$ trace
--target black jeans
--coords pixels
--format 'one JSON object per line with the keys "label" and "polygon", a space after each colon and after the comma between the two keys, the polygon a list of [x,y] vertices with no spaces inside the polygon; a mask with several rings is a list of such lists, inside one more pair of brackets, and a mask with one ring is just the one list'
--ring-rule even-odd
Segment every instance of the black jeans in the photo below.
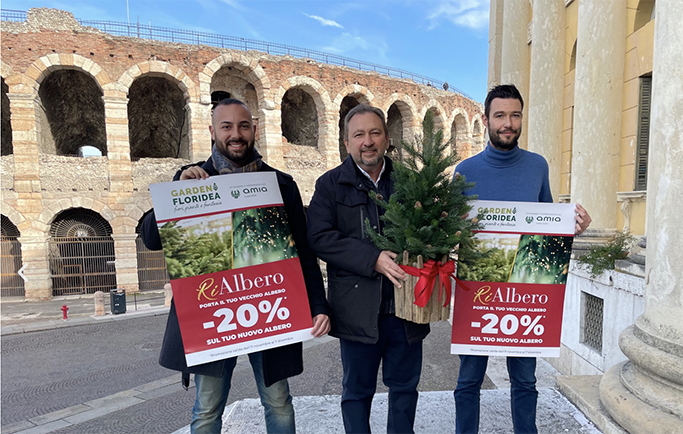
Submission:
{"label": "black jeans", "polygon": [[389,389],[387,433],[412,433],[418,397],[417,387],[420,378],[422,361],[422,340],[411,345],[407,341],[404,321],[392,315],[379,315],[379,341],[375,344],[367,344],[340,339],[343,368],[343,388],[341,406],[344,425],[346,433],[370,433],[369,421],[372,401],[376,388],[378,371],[381,360],[383,368],[382,374],[383,382]]}

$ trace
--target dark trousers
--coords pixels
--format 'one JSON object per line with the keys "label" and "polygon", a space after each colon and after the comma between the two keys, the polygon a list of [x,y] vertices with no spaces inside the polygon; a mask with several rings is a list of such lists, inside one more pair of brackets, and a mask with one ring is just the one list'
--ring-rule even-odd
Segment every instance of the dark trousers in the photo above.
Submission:
{"label": "dark trousers", "polygon": [[[514,434],[534,434],[538,432],[535,424],[537,397],[535,370],[536,366],[536,357],[507,357],[507,366],[511,384],[511,409]],[[456,412],[456,434],[477,434],[479,429],[480,409],[480,391],[487,368],[488,356],[483,356],[460,355],[461,362],[457,386],[454,393]]]}
{"label": "dark trousers", "polygon": [[418,397],[417,387],[420,378],[422,361],[422,341],[410,345],[407,340],[404,321],[392,315],[379,315],[379,341],[375,344],[365,344],[340,338],[341,354],[343,369],[343,388],[341,406],[344,425],[346,433],[370,433],[369,421],[372,401],[376,388],[379,366],[382,361],[382,371],[383,383],[389,388],[387,433],[412,433]]}

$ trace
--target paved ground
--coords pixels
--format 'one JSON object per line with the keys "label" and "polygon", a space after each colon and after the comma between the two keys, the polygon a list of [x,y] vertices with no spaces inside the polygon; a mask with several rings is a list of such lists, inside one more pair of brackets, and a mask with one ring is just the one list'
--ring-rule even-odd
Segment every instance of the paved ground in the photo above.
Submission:
{"label": "paved ground", "polygon": [[[138,311],[128,296],[126,314],[95,316],[91,297],[56,298],[48,302],[29,303],[3,300],[0,307],[2,358],[2,433],[186,433],[195,391],[184,391],[179,384],[179,375],[157,365],[158,353],[167,315],[162,292],[138,296]],[[302,433],[343,432],[339,410],[342,372],[337,339],[326,337],[307,342],[304,350],[305,372],[290,381],[297,417],[297,431]],[[448,341],[450,330],[448,323],[436,323],[426,342],[416,433],[454,432],[452,391],[457,376],[458,358],[449,354]],[[599,433],[580,412],[555,390],[555,370],[548,364],[540,360],[537,372],[540,392],[538,425],[541,433]],[[263,418],[248,360],[241,356],[235,372],[223,432],[256,434],[264,431]],[[509,394],[504,358],[492,358],[482,396],[482,433],[510,433]],[[373,411],[373,427],[376,432],[384,431],[386,416],[386,389],[380,383]],[[69,307],[69,320],[61,321],[63,303]]]}

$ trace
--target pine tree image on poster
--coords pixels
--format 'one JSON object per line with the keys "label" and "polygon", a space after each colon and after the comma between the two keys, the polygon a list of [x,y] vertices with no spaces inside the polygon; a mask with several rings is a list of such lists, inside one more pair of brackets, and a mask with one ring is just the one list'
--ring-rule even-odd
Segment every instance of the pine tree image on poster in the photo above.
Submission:
{"label": "pine tree image on poster", "polygon": [[159,228],[166,264],[170,279],[176,279],[217,272],[223,270],[232,269],[232,235],[230,229],[230,218],[223,216],[222,220],[214,220],[211,228],[207,229],[203,224],[184,227],[180,225],[179,221],[171,221],[164,224]]}
{"label": "pine tree image on poster", "polygon": [[256,208],[235,212],[233,216],[234,258],[234,268],[238,268],[283,260],[298,257],[297,252],[283,207],[267,207],[265,208]]}
{"label": "pine tree image on poster", "polygon": [[509,282],[522,283],[566,284],[568,273],[573,237],[565,236],[522,235],[520,241]]}

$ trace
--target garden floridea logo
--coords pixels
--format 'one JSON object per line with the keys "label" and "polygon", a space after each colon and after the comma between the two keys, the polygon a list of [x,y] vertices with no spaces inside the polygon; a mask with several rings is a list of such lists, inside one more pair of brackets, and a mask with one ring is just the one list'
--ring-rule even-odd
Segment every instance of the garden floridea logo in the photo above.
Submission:
{"label": "garden floridea logo", "polygon": [[218,191],[218,187],[216,183],[210,185],[195,187],[190,187],[182,189],[175,189],[171,191],[173,205],[179,205],[202,202],[217,200],[222,199]]}
{"label": "garden floridea logo", "polygon": [[516,220],[515,214],[517,213],[517,207],[512,208],[494,207],[489,208],[485,207],[479,207],[477,212],[482,215],[482,220],[497,221],[506,221],[515,222]]}

